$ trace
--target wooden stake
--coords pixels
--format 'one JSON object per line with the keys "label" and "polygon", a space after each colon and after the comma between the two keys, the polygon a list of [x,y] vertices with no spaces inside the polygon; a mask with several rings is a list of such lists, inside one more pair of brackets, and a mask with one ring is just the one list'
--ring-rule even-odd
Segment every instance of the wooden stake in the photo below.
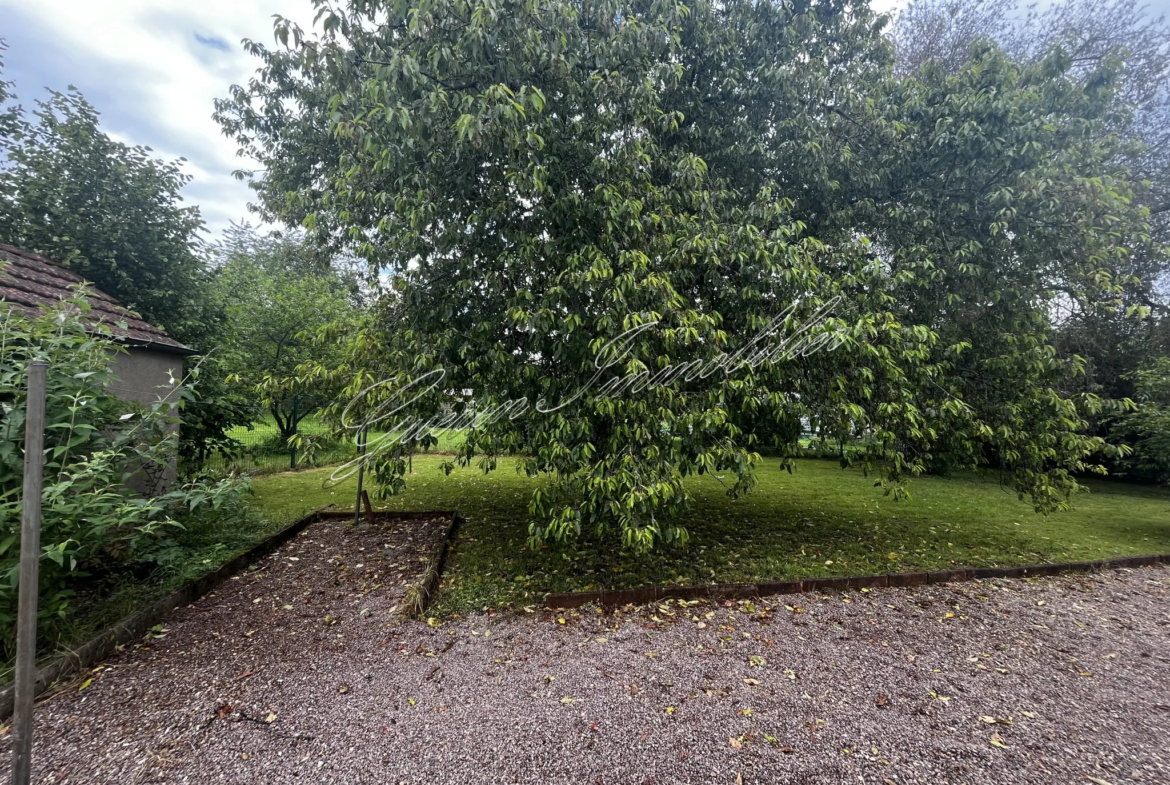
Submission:
{"label": "wooden stake", "polygon": [[42,488],[43,484],[43,455],[47,362],[31,362],[29,366],[26,411],[21,543],[17,629],[17,651],[13,731],[12,785],[28,785],[31,773],[33,702],[35,696],[36,644]]}

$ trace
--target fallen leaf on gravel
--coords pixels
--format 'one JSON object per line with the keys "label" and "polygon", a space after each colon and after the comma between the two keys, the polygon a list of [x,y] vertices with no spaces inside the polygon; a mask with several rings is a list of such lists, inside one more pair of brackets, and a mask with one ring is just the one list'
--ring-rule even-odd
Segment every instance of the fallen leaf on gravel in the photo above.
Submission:
{"label": "fallen leaf on gravel", "polygon": [[784,675],[791,680],[796,680],[796,673],[791,669],[784,669]]}
{"label": "fallen leaf on gravel", "polygon": [[568,697],[564,697],[560,700],[562,704],[571,704],[575,702],[574,698]]}
{"label": "fallen leaf on gravel", "polygon": [[416,704],[416,699],[412,697],[408,697],[408,701],[411,706],[415,706]]}
{"label": "fallen leaf on gravel", "polygon": [[226,719],[232,713],[233,707],[227,703],[223,703],[217,710],[216,715],[218,719]]}
{"label": "fallen leaf on gravel", "polygon": [[637,696],[639,690],[636,684],[630,684],[629,691],[631,696]]}
{"label": "fallen leaf on gravel", "polygon": [[755,686],[760,684],[759,680],[751,678],[744,678],[744,683],[748,685]]}
{"label": "fallen leaf on gravel", "polygon": [[427,625],[433,628],[437,628],[441,623],[439,619],[435,617],[429,617],[427,620]]}
{"label": "fallen leaf on gravel", "polygon": [[749,666],[755,667],[758,666],[764,666],[766,662],[765,658],[759,655],[751,655],[748,660]]}
{"label": "fallen leaf on gravel", "polygon": [[1113,784],[1105,780],[1091,776],[1086,775],[1088,780],[1099,785],[1113,785]]}
{"label": "fallen leaf on gravel", "polygon": [[270,713],[265,719],[265,723],[270,724],[276,720],[277,716],[275,713]]}
{"label": "fallen leaf on gravel", "polygon": [[740,709],[739,713],[744,716],[750,716],[754,713],[754,709],[750,708]]}
{"label": "fallen leaf on gravel", "polygon": [[[348,685],[343,684],[338,687],[338,693],[343,694],[349,693],[350,689]],[[413,699],[412,704],[413,706]]]}
{"label": "fallen leaf on gravel", "polygon": [[1086,671],[1082,670],[1077,672],[1080,676],[1087,677],[1092,675],[1090,671]]}
{"label": "fallen leaf on gravel", "polygon": [[1026,711],[1021,711],[1020,713],[1024,716],[1028,718],[1032,719],[1036,718],[1037,715],[1035,713]]}
{"label": "fallen leaf on gravel", "polygon": [[995,670],[1001,674],[1006,675],[1010,674],[1010,670],[1005,668],[996,668]]}
{"label": "fallen leaf on gravel", "polygon": [[248,668],[237,676],[236,679],[238,681],[242,680],[254,674],[251,668]]}
{"label": "fallen leaf on gravel", "polygon": [[978,719],[987,724],[1000,724],[1009,726],[1013,724],[1011,718],[998,718],[986,715],[981,715]]}
{"label": "fallen leaf on gravel", "polygon": [[668,715],[672,715],[675,711],[675,707],[671,706],[670,706],[666,708],[666,714]]}
{"label": "fallen leaf on gravel", "polygon": [[244,632],[245,637],[252,637],[256,630],[252,630],[245,633]]}
{"label": "fallen leaf on gravel", "polygon": [[886,706],[888,703],[888,696],[884,694],[879,694],[875,699],[875,706],[879,708]]}
{"label": "fallen leaf on gravel", "polygon": [[93,680],[92,678],[87,680],[79,686],[79,691],[80,691],[85,689],[91,685]]}
{"label": "fallen leaf on gravel", "polygon": [[736,785],[743,785],[743,779],[741,774],[737,773],[736,778]]}
{"label": "fallen leaf on gravel", "polygon": [[994,733],[990,739],[990,743],[994,746],[1005,749],[1007,749],[1007,745],[1003,741],[998,733]]}
{"label": "fallen leaf on gravel", "polygon": [[729,737],[729,742],[731,747],[735,749],[743,749],[743,742],[738,739],[733,737]]}

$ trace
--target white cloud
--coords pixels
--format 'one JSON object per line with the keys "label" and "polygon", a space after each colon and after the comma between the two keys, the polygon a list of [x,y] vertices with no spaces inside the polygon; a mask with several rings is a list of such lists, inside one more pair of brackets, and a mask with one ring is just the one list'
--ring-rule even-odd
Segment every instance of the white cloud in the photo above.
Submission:
{"label": "white cloud", "polygon": [[[41,85],[61,89],[75,83],[103,114],[103,128],[123,142],[149,145],[162,157],[188,159],[187,171],[195,177],[185,191],[186,201],[198,204],[214,236],[232,220],[244,219],[250,191],[230,174],[242,165],[234,142],[224,137],[211,117],[214,99],[227,96],[230,85],[247,81],[259,64],[239,46],[244,37],[271,45],[273,14],[281,14],[309,28],[314,12],[310,0],[164,2],[133,0],[0,0],[0,17],[20,20],[20,24],[0,24],[10,49],[7,57],[10,75],[17,76],[17,93],[26,104],[39,95]],[[29,41],[40,41],[35,50],[22,39],[27,30]],[[114,97],[103,105],[102,96]]]}

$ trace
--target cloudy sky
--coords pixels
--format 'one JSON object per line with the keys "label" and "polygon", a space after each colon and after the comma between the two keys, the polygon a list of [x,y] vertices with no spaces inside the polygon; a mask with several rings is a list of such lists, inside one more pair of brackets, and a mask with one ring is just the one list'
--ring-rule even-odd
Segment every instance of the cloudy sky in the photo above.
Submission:
{"label": "cloudy sky", "polygon": [[273,14],[281,14],[309,27],[314,12],[309,0],[0,0],[0,35],[10,46],[5,58],[5,78],[16,82],[16,94],[26,106],[44,95],[45,86],[63,90],[72,83],[102,114],[102,128],[123,142],[150,146],[158,155],[169,158],[186,157],[193,180],[183,191],[187,202],[199,205],[213,237],[231,221],[246,218],[250,189],[230,177],[233,169],[241,167],[234,143],[224,137],[211,117],[214,98],[226,96],[230,85],[248,80],[257,63],[242,51],[240,40],[246,38],[271,43]]}

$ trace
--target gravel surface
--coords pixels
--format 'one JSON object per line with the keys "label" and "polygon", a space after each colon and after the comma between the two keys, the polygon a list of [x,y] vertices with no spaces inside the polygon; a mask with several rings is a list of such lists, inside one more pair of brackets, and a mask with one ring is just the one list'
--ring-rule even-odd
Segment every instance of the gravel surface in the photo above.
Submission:
{"label": "gravel surface", "polygon": [[[752,604],[670,603],[618,611],[487,613],[437,624],[401,620],[392,612],[442,530],[442,521],[399,521],[370,530],[327,521],[315,524],[263,563],[167,620],[165,636],[126,649],[37,707],[33,780],[48,783],[625,783],[1170,783],[1170,569],[1165,566],[1092,575],[780,597]],[[5,753],[0,778],[9,778]]]}

